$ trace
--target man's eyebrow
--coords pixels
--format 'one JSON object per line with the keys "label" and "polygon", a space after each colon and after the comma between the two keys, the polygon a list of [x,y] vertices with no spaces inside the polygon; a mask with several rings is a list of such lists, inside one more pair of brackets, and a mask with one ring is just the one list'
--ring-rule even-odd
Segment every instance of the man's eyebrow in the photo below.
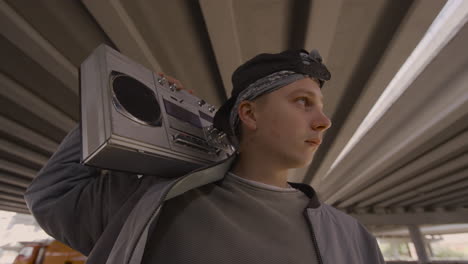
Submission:
{"label": "man's eyebrow", "polygon": [[323,96],[317,96],[317,94],[308,90],[302,89],[298,89],[300,90],[297,90],[291,93],[291,94],[304,93],[308,94],[310,96],[316,98],[320,98],[318,99],[323,100]]}

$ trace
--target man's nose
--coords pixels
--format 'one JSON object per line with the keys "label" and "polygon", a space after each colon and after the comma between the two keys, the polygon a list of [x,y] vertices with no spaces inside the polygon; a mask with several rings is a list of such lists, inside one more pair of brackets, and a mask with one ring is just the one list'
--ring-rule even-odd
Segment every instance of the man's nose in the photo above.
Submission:
{"label": "man's nose", "polygon": [[323,132],[324,131],[331,127],[332,123],[330,119],[322,112],[313,120],[312,125],[314,130]]}

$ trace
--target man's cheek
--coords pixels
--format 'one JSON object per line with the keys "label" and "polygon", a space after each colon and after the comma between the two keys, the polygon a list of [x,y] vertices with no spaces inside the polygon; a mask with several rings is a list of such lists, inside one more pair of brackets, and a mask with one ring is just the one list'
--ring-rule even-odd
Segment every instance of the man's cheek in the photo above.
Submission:
{"label": "man's cheek", "polygon": [[284,131],[287,127],[281,120],[276,117],[273,117],[270,123],[271,124],[270,129],[272,137],[273,135],[273,140],[280,141],[282,141],[284,138]]}

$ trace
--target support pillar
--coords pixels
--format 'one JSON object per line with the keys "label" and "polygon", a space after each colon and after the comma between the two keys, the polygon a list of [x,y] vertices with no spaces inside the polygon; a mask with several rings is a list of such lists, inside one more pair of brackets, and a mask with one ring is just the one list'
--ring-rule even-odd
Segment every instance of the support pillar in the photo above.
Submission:
{"label": "support pillar", "polygon": [[411,239],[415,247],[417,255],[418,255],[418,263],[422,264],[426,264],[429,263],[429,258],[425,247],[424,238],[420,231],[419,227],[415,225],[409,225],[408,227]]}

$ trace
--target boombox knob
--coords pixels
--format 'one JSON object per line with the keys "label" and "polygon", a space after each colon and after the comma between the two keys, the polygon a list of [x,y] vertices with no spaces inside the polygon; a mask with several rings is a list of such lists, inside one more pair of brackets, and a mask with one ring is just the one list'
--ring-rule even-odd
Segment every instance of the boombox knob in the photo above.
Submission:
{"label": "boombox knob", "polygon": [[201,106],[202,106],[207,103],[203,100],[199,100],[201,101],[198,101],[198,105]]}
{"label": "boombox knob", "polygon": [[167,79],[164,77],[160,77],[159,79],[158,77],[158,82],[160,85],[164,85],[166,83]]}
{"label": "boombox knob", "polygon": [[173,92],[176,90],[177,86],[176,84],[171,84],[169,87],[169,89]]}

